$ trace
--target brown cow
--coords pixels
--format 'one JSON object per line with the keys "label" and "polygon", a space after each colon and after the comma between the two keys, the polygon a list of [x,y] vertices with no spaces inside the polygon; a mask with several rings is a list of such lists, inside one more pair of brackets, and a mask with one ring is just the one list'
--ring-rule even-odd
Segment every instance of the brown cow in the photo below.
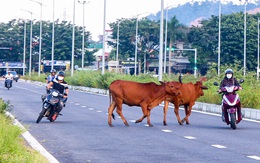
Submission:
{"label": "brown cow", "polygon": [[[166,120],[166,116],[168,109],[169,102],[173,103],[175,108],[174,109],[175,114],[177,118],[179,124],[182,125],[186,120],[186,124],[189,124],[189,122],[188,118],[191,114],[192,107],[195,103],[196,99],[204,95],[203,89],[209,89],[205,86],[203,86],[202,82],[207,80],[206,79],[204,76],[203,78],[202,78],[194,84],[192,83],[183,83],[181,87],[178,90],[180,94],[177,96],[175,96],[167,95],[166,99],[164,102],[164,115],[163,124],[166,125],[167,125]],[[185,113],[186,117],[181,120],[179,114],[179,107],[180,105],[184,105]]]}
{"label": "brown cow", "polygon": [[[113,127],[112,122],[112,116],[114,120],[115,119],[113,113],[113,112],[116,106],[116,111],[126,126],[130,126],[129,125],[122,113],[122,104],[125,104],[129,106],[140,106],[142,109],[143,115],[140,119],[136,120],[136,123],[142,122],[143,119],[147,117],[147,123],[150,127],[154,126],[150,123],[150,113],[151,109],[158,105],[163,101],[165,100],[167,94],[170,94],[172,96],[178,95],[176,88],[180,88],[181,84],[178,82],[161,82],[160,81],[161,85],[157,85],[157,84],[152,82],[148,83],[140,83],[131,81],[117,80],[116,80],[111,83],[109,89],[110,105],[108,109],[108,123],[110,127]],[[112,103],[111,100],[111,95],[112,97]]]}

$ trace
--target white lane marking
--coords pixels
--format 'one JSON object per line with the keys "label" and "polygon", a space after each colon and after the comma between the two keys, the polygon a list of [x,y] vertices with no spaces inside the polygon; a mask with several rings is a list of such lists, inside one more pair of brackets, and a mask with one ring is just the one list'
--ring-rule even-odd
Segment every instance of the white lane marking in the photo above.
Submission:
{"label": "white lane marking", "polygon": [[100,112],[99,113],[103,111],[99,110],[96,112]]}
{"label": "white lane marking", "polygon": [[137,121],[135,120],[128,120],[131,122],[135,123]]}
{"label": "white lane marking", "polygon": [[7,112],[5,112],[5,114],[13,119],[13,124],[21,128],[21,129],[25,131],[24,133],[22,133],[22,135],[26,141],[30,144],[31,147],[38,151],[44,156],[52,163],[59,163],[59,161],[48,152],[28,131],[26,131],[24,130],[26,130],[22,124],[16,119],[15,118],[11,113]]}
{"label": "white lane marking", "polygon": [[171,133],[172,131],[173,130],[168,130],[166,129],[161,131],[164,131],[162,132]]}
{"label": "white lane marking", "polygon": [[90,110],[94,110],[94,108],[87,108]]}
{"label": "white lane marking", "polygon": [[184,138],[189,139],[196,139],[196,137],[188,136],[184,136]]}
{"label": "white lane marking", "polygon": [[217,145],[210,145],[217,148],[228,148],[226,147],[221,145],[215,144]]}
{"label": "white lane marking", "polygon": [[[221,114],[215,113],[213,113],[202,111],[197,110],[193,109],[192,112],[195,112],[203,114],[216,116],[221,117]],[[243,116],[243,120],[251,122],[260,123],[260,121],[258,120],[251,119],[245,118]],[[169,106],[171,105],[167,106],[170,108],[174,108],[174,106]],[[162,107],[165,105],[162,104],[158,104]],[[185,109],[180,107],[180,110],[184,110]]]}
{"label": "white lane marking", "polygon": [[87,106],[80,106],[84,108]]}
{"label": "white lane marking", "polygon": [[257,160],[260,160],[260,157],[258,156],[246,156],[249,158]]}
{"label": "white lane marking", "polygon": [[75,103],[75,105],[81,105],[79,103]]}

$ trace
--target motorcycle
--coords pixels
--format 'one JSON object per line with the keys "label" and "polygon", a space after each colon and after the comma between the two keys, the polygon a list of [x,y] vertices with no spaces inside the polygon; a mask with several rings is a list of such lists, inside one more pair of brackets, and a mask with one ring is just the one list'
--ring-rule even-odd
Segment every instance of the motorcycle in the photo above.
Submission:
{"label": "motorcycle", "polygon": [[56,115],[54,115],[57,111],[59,108],[59,104],[61,99],[63,102],[63,94],[58,91],[59,90],[54,89],[50,89],[50,93],[48,94],[44,97],[42,97],[42,109],[36,121],[36,123],[39,123],[42,119],[43,117],[47,117],[47,118],[50,122],[54,122],[60,114]]}
{"label": "motorcycle", "polygon": [[[221,104],[222,112],[222,121],[228,125],[230,124],[230,126],[232,129],[236,129],[237,128],[236,123],[237,117],[237,113],[238,107],[241,107],[240,99],[238,94],[235,92],[239,90],[240,89],[236,86],[233,85],[227,86],[221,88],[221,92],[219,92],[219,94],[223,94],[222,105]],[[242,78],[239,83],[243,83],[244,81]],[[215,84],[213,85],[218,86],[218,83],[216,82],[213,83]]]}
{"label": "motorcycle", "polygon": [[5,87],[9,90],[12,86],[12,80],[10,79],[6,79],[5,82]]}

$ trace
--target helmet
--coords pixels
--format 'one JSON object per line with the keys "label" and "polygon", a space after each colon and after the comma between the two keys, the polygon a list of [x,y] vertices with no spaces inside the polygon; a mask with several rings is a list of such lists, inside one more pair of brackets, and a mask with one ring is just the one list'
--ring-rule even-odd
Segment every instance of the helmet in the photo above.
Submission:
{"label": "helmet", "polygon": [[231,69],[227,69],[225,72],[225,74],[233,74],[233,70]]}
{"label": "helmet", "polygon": [[51,69],[51,71],[49,72],[54,73],[52,72],[56,73],[56,70],[55,69]]}
{"label": "helmet", "polygon": [[65,77],[65,75],[64,71],[59,71],[57,76],[61,76]]}

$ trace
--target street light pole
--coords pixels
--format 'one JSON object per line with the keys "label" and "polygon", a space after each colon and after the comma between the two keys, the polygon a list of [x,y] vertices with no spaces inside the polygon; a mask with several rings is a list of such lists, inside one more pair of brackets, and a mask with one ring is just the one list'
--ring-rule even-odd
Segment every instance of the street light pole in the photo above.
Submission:
{"label": "street light pole", "polygon": [[52,50],[51,65],[51,69],[55,68],[54,67],[54,31],[55,33],[54,28],[55,22],[54,21],[55,7],[55,0],[53,0],[53,17],[52,32]]}
{"label": "street light pole", "polygon": [[23,76],[25,76],[25,63],[26,49],[26,22],[24,19],[24,45],[23,58]]}
{"label": "street light pole", "polygon": [[105,33],[106,35],[105,31],[106,23],[106,0],[104,0],[104,8],[103,23],[103,45],[102,60],[102,75],[106,74],[105,73],[105,50],[106,38]]}
{"label": "street light pole", "polygon": [[29,76],[31,76],[31,69],[32,55],[32,16],[33,12],[27,10],[21,9],[22,10],[27,12],[31,15],[30,30],[30,48],[29,63]]}
{"label": "street light pole", "polygon": [[249,0],[245,0],[244,11],[244,78],[246,74],[246,27],[247,29],[246,24],[246,9],[247,1]]}
{"label": "street light pole", "polygon": [[259,49],[260,51],[259,46],[259,22],[260,24],[259,19],[258,17],[258,44],[257,57],[257,80],[259,80]]}
{"label": "street light pole", "polygon": [[[165,41],[164,45],[165,43],[164,52],[164,73],[166,73],[166,62],[167,58],[166,60],[167,56],[166,58],[167,54],[167,41],[168,27],[168,9],[174,5],[170,5],[172,6],[168,6],[164,9],[166,9],[165,24],[166,22],[165,27]],[[169,46],[169,52],[171,50]]]}
{"label": "street light pole", "polygon": [[220,59],[221,45],[221,0],[219,0],[219,24],[218,28],[219,26],[218,37],[218,77],[220,74]]}
{"label": "street light pole", "polygon": [[166,22],[165,27],[165,41],[164,56],[164,73],[166,73],[166,59],[167,45],[167,33],[168,31],[167,30],[168,26],[167,28],[168,24],[168,6],[166,7],[166,11],[165,24]]}
{"label": "street light pole", "polygon": [[121,21],[118,21],[118,25],[117,23],[118,27],[117,32],[117,41],[116,54],[116,62],[117,60],[116,67],[116,74],[118,71],[118,64],[119,66],[118,58],[119,44],[119,26]]}
{"label": "street light pole", "polygon": [[75,39],[75,0],[74,0],[73,9],[73,24],[72,39],[72,50],[71,65],[71,77],[73,77],[74,69],[74,53]]}
{"label": "street light pole", "polygon": [[137,69],[136,71],[137,67],[136,69],[137,63],[137,44],[138,30],[138,16],[140,15],[137,15],[136,22],[136,29],[135,42],[135,57],[134,62],[135,60],[134,74],[136,77],[136,73]]}
{"label": "street light pole", "polygon": [[85,56],[84,42],[85,38],[84,40],[85,32],[85,28],[84,21],[85,17],[84,19],[85,11],[85,4],[86,4],[90,2],[89,1],[86,3],[86,1],[85,0],[81,2],[81,1],[78,0],[79,3],[83,5],[83,24],[82,39],[82,70],[84,67],[84,54]]}
{"label": "street light pole", "polygon": [[163,17],[164,4],[164,0],[161,0],[161,10],[160,25],[160,41],[159,39],[160,44],[159,55],[159,63],[158,76],[158,80],[161,81],[162,81],[162,66],[163,50],[163,19],[164,15]]}
{"label": "street light pole", "polygon": [[136,19],[136,27],[135,42],[135,63],[134,74],[136,77],[137,67],[137,47],[138,49],[137,45],[137,42],[138,38],[137,40],[138,36],[138,17],[143,14],[147,13],[146,11],[145,13],[137,14]]}
{"label": "street light pole", "polygon": [[38,68],[38,76],[40,76],[41,68],[41,55],[42,41],[42,4],[43,6],[42,1],[42,0],[41,1],[41,2],[40,2],[33,0],[29,0],[35,2],[39,4],[41,8],[40,11],[40,29],[39,44],[39,58],[38,65],[39,63]]}

